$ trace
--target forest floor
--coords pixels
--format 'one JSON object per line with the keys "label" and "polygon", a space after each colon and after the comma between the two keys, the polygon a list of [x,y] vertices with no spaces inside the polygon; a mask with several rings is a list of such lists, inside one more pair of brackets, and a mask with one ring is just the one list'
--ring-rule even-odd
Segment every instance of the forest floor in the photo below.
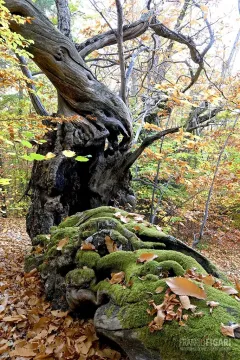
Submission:
{"label": "forest floor", "polygon": [[43,288],[41,281],[37,272],[33,271],[28,274],[24,273],[24,256],[31,249],[29,236],[26,233],[25,224],[25,220],[21,218],[0,218],[0,359],[13,359],[17,360],[32,359],[37,360],[44,359],[48,360],[57,359],[99,360],[101,359],[122,360],[126,359],[117,351],[109,347],[103,340],[99,340],[95,332],[92,320],[86,321],[72,318],[68,313],[52,309],[50,304],[44,299]]}
{"label": "forest floor", "polygon": [[[0,359],[11,359],[20,360],[27,359],[59,359],[98,360],[102,359],[121,360],[125,359],[118,351],[111,348],[103,341],[98,339],[91,320],[87,321],[72,318],[68,313],[52,309],[50,304],[45,300],[41,281],[37,272],[24,273],[24,255],[31,250],[30,240],[26,232],[24,218],[0,218]],[[211,260],[232,280],[240,277],[240,230],[229,230],[229,233],[222,234],[209,242],[200,251]]]}

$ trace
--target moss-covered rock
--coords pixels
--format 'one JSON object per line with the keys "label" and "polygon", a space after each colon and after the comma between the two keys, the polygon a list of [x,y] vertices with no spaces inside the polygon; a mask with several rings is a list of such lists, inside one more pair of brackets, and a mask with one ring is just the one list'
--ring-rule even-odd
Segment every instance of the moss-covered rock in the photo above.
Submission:
{"label": "moss-covered rock", "polygon": [[[158,360],[225,359],[229,360],[240,358],[240,340],[223,337],[220,331],[220,324],[240,323],[240,302],[219,290],[204,284],[207,295],[207,300],[191,299],[191,303],[197,306],[197,311],[203,316],[197,317],[189,310],[183,310],[183,314],[188,315],[181,327],[177,321],[166,321],[161,331],[150,332],[149,324],[156,315],[151,313],[149,301],[158,305],[162,304],[165,295],[169,290],[166,280],[168,277],[183,276],[189,268],[203,275],[211,274],[224,280],[224,275],[210,262],[206,258],[183,242],[161,232],[135,214],[129,214],[122,210],[111,207],[101,207],[76,214],[68,218],[57,227],[52,228],[50,239],[44,235],[36,237],[34,245],[43,247],[43,254],[39,255],[33,252],[26,260],[27,272],[37,266],[45,284],[46,297],[52,301],[55,307],[70,308],[83,316],[91,309],[89,314],[93,315],[97,331],[118,343],[128,354],[131,360],[149,359]],[[210,314],[206,301],[217,301],[220,305]],[[140,259],[150,253],[154,254],[152,260],[146,262]]]}

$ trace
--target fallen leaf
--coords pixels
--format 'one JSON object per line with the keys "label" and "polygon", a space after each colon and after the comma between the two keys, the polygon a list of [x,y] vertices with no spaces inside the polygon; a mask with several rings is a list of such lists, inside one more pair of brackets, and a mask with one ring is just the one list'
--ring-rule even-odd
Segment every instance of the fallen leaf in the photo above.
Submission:
{"label": "fallen leaf", "polygon": [[13,316],[7,316],[2,319],[3,321],[8,322],[19,322],[25,320],[26,320],[26,316],[22,315],[17,315]]}
{"label": "fallen leaf", "polygon": [[127,223],[131,220],[129,219],[123,215],[122,214],[121,212],[117,212],[113,215],[118,218],[124,223]]}
{"label": "fallen leaf", "polygon": [[190,280],[186,278],[181,277],[177,277],[175,278],[167,279],[166,282],[172,291],[173,292],[178,295],[185,295],[194,297],[200,299],[206,299],[206,294],[204,290],[200,288],[194,283]]}
{"label": "fallen leaf", "polygon": [[230,295],[237,295],[238,293],[238,291],[232,287],[230,286],[222,286],[221,291],[222,291]]}
{"label": "fallen leaf", "polygon": [[143,222],[144,220],[144,215],[138,215],[134,217],[134,220],[138,222]]}
{"label": "fallen leaf", "polygon": [[191,309],[192,313],[193,312],[196,310],[196,306],[191,304],[190,301],[189,297],[185,295],[180,295],[179,297],[183,308],[184,309],[186,310]]}
{"label": "fallen leaf", "polygon": [[207,305],[214,308],[219,306],[219,303],[214,301],[209,301],[208,300]]}
{"label": "fallen leaf", "polygon": [[155,291],[156,295],[157,294],[163,293],[162,292],[164,289],[164,287],[159,286]]}
{"label": "fallen leaf", "polygon": [[36,355],[36,353],[32,350],[27,348],[21,347],[23,348],[18,348],[12,351],[10,351],[9,355],[12,356],[30,357],[32,357]]}
{"label": "fallen leaf", "polygon": [[111,279],[108,281],[112,284],[118,284],[122,283],[125,277],[125,273],[123,272],[119,272],[117,273],[112,273],[111,275]]}
{"label": "fallen leaf", "polygon": [[48,160],[52,159],[53,158],[57,156],[53,153],[51,152],[49,152],[45,155],[45,159]]}
{"label": "fallen leaf", "polygon": [[235,279],[235,286],[239,294],[240,294],[240,282],[236,277]]}
{"label": "fallen leaf", "polygon": [[207,304],[209,307],[210,305],[210,314],[212,314],[213,310],[213,308],[217,307],[218,305],[219,307],[219,303],[217,302],[212,301],[208,301]]}
{"label": "fallen leaf", "polygon": [[0,355],[4,353],[8,350],[9,347],[8,344],[4,344],[4,345],[0,347]]}
{"label": "fallen leaf", "polygon": [[233,338],[235,337],[234,333],[234,329],[235,329],[240,325],[236,324],[228,326],[227,324],[227,326],[222,323],[221,322],[221,327],[220,329],[222,334],[225,336],[233,337]]}
{"label": "fallen leaf", "polygon": [[0,309],[0,313],[2,313],[6,308],[8,301],[8,295],[5,295],[3,300],[1,302]]}
{"label": "fallen leaf", "polygon": [[96,249],[94,245],[92,243],[88,242],[89,243],[83,242],[82,241],[81,250],[92,251],[94,251]]}
{"label": "fallen leaf", "polygon": [[32,269],[30,272],[24,274],[24,278],[27,278],[34,277],[38,272],[37,268]]}
{"label": "fallen leaf", "polygon": [[157,316],[154,318],[154,322],[158,327],[159,330],[162,329],[163,324],[165,320],[166,315],[165,314],[163,310],[161,309],[160,308],[157,312]]}
{"label": "fallen leaf", "polygon": [[215,278],[211,275],[207,275],[207,276],[202,278],[202,281],[206,284],[211,286],[216,282]]}
{"label": "fallen leaf", "polygon": [[159,256],[153,253],[142,253],[137,260],[137,263],[143,263],[154,260],[155,259]]}
{"label": "fallen leaf", "polygon": [[69,237],[65,238],[59,241],[57,248],[57,250],[60,250],[58,251],[62,250],[63,247],[69,242],[69,238],[67,238]]}
{"label": "fallen leaf", "polygon": [[61,152],[64,154],[63,155],[69,158],[73,157],[77,154],[73,151],[69,150],[65,150]]}
{"label": "fallen leaf", "polygon": [[110,236],[105,236],[105,244],[109,253],[115,252],[119,250],[118,249],[116,243],[112,240]]}
{"label": "fallen leaf", "polygon": [[53,310],[52,312],[51,310],[51,314],[55,317],[60,318],[66,317],[68,315],[69,311],[61,312],[63,311],[57,310]]}
{"label": "fallen leaf", "polygon": [[139,231],[141,228],[141,227],[137,225],[133,227],[135,231]]}

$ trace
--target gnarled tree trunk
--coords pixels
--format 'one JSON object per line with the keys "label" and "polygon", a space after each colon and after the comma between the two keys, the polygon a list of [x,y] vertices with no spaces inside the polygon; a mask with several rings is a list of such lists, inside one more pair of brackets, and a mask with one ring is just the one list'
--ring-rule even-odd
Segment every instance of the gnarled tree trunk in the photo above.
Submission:
{"label": "gnarled tree trunk", "polygon": [[[52,151],[57,157],[47,161],[38,161],[34,163],[30,185],[32,190],[32,203],[27,218],[27,229],[31,238],[40,233],[48,233],[51,226],[60,223],[63,218],[76,212],[102,205],[118,204],[119,205],[134,204],[134,197],[129,185],[130,176],[129,167],[124,166],[131,143],[132,135],[131,118],[127,108],[121,99],[95,78],[82,59],[71,40],[58,31],[30,0],[7,0],[6,5],[12,14],[31,17],[32,21],[21,26],[15,23],[11,23],[12,30],[21,33],[24,37],[33,39],[34,43],[29,49],[34,61],[42,70],[57,89],[59,101],[57,116],[72,117],[72,121],[64,121],[59,124],[47,122],[52,129],[46,136],[47,142],[39,147],[38,152],[44,155]],[[84,163],[64,157],[62,151],[71,149],[78,155],[92,155],[88,162]]]}

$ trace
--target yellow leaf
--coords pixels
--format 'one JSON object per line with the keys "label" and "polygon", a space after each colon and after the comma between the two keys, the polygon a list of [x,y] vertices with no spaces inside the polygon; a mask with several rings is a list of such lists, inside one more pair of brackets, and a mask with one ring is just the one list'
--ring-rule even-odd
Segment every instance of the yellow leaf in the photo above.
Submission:
{"label": "yellow leaf", "polygon": [[45,155],[45,159],[48,160],[53,158],[57,156],[53,153],[51,152],[49,152]]}
{"label": "yellow leaf", "polygon": [[63,153],[63,155],[69,158],[73,157],[77,154],[73,151],[69,150],[65,150],[61,153]]}

